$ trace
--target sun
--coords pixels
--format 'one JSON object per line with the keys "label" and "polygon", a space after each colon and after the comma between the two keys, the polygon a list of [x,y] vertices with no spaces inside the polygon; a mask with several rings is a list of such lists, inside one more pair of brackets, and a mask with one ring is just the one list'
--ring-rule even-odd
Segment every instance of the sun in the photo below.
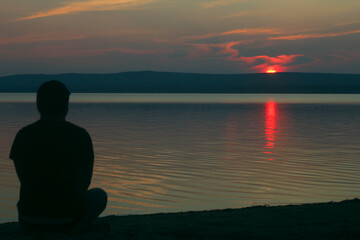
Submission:
{"label": "sun", "polygon": [[272,73],[270,74],[275,73],[277,72],[277,71],[273,69],[269,69],[265,72],[268,73]]}

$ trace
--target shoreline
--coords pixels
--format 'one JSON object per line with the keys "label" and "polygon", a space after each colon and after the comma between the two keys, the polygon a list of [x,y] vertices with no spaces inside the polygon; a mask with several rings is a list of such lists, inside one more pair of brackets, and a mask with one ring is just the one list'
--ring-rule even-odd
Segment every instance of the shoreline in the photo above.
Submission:
{"label": "shoreline", "polygon": [[[82,234],[50,233],[41,233],[41,236],[25,235],[19,231],[19,226],[17,222],[6,223],[0,224],[0,238],[4,240],[33,239],[154,239],[264,239],[317,239],[342,239],[360,239],[360,198],[338,202],[316,203],[293,205],[269,206],[256,206],[237,209],[231,209],[152,214],[142,215],[110,216],[102,217],[98,219],[93,230]],[[105,228],[99,228],[95,226],[108,226]]]}

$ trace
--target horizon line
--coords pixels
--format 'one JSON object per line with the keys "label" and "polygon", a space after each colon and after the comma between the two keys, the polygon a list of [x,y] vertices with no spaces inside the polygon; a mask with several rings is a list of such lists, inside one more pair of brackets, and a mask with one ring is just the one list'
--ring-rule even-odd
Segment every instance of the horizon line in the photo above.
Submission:
{"label": "horizon line", "polygon": [[47,76],[56,75],[71,75],[69,74],[77,75],[75,74],[82,75],[108,75],[113,74],[134,73],[146,73],[144,72],[153,73],[160,73],[181,74],[192,74],[213,75],[251,75],[256,74],[267,75],[288,74],[288,73],[305,74],[328,74],[355,75],[360,75],[360,73],[344,73],[338,72],[340,73],[322,72],[284,72],[268,73],[260,72],[262,73],[257,72],[237,73],[217,73],[195,72],[180,72],[164,71],[144,70],[141,70],[137,71],[129,71],[117,72],[97,73],[75,72],[52,73],[24,73],[16,74],[4,75],[0,75],[0,78],[16,76],[35,75],[49,75]]}

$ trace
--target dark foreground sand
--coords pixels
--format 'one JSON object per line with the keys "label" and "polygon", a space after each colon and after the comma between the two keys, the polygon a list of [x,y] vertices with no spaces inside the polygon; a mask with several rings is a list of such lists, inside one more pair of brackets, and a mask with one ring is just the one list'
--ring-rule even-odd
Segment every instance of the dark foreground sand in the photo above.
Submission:
{"label": "dark foreground sand", "polygon": [[[251,207],[240,209],[233,209],[193,212],[188,212],[161,214],[123,216],[110,216],[101,218],[97,221],[96,226],[93,230],[81,234],[61,233],[40,233],[27,235],[19,231],[18,223],[10,223],[0,224],[0,240],[15,239],[128,239],[154,239],[158,240],[167,239],[234,239],[238,240],[271,239],[309,239],[314,240],[327,239],[360,239],[360,199],[354,199],[337,203],[333,202],[325,203],[279,206],[274,207],[262,206]],[[110,229],[105,226],[109,225]]]}

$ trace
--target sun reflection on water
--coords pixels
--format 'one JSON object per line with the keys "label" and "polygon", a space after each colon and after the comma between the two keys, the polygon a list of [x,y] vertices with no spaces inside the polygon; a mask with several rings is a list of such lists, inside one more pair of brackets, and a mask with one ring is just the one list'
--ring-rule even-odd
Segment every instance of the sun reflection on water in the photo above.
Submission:
{"label": "sun reflection on water", "polygon": [[276,125],[276,117],[277,113],[276,108],[276,103],[273,101],[268,101],[266,104],[266,108],[265,129],[265,134],[266,140],[265,149],[264,153],[268,156],[268,160],[274,160],[273,157],[273,150],[275,145]]}

